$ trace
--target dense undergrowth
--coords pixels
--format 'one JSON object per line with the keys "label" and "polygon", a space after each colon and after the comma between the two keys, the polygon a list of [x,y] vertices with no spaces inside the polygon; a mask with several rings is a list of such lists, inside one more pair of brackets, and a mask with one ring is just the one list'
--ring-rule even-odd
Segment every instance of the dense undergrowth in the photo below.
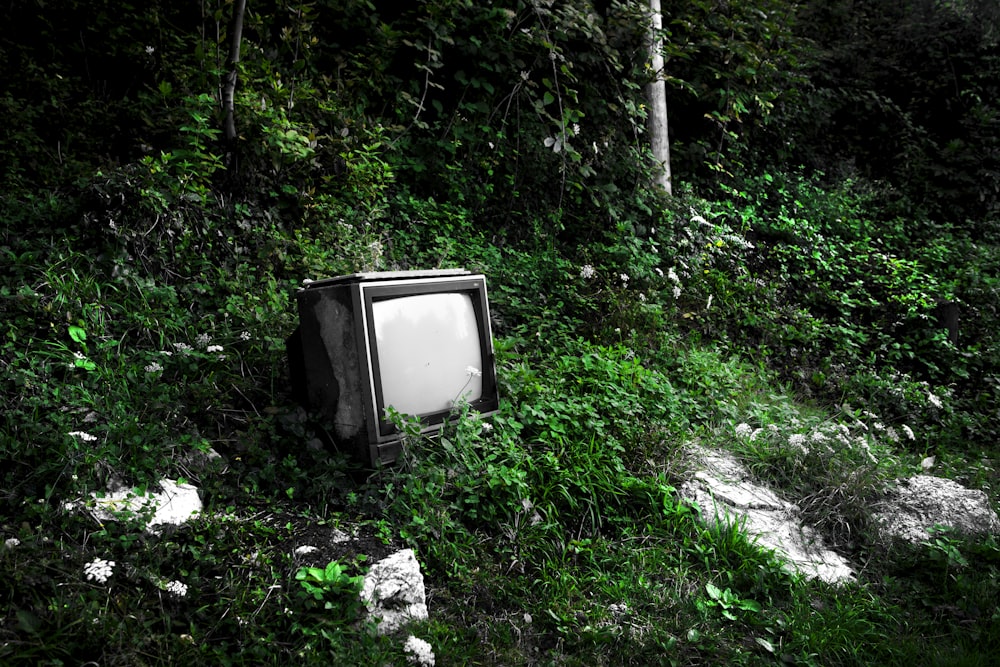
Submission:
{"label": "dense undergrowth", "polygon": [[[13,665],[408,664],[403,638],[375,636],[356,599],[359,577],[373,560],[404,546],[415,549],[426,577],[430,618],[409,630],[431,644],[438,664],[699,665],[990,665],[1000,653],[1000,550],[995,539],[935,532],[918,548],[886,543],[871,527],[871,504],[895,479],[929,470],[997,497],[1000,382],[995,13],[990,3],[897,3],[664,1],[676,194],[652,192],[642,87],[648,81],[644,3],[590,2],[249,3],[238,70],[236,142],[221,142],[220,90],[231,7],[150,1],[142,7],[61,0],[12,6],[1,41],[7,122],[0,136],[0,410],[0,663]],[[411,432],[400,464],[373,472],[323,443],[323,425],[292,399],[284,341],[296,326],[293,293],[303,279],[365,271],[462,267],[488,275],[502,406],[488,422],[461,413],[432,441]],[[837,588],[795,575],[736,528],[708,528],[676,489],[692,475],[694,445],[734,451],[758,479],[789,498],[855,568],[857,581]],[[182,527],[147,534],[139,517],[102,522],[66,504],[117,489],[151,490],[164,477],[199,488],[205,512]],[[302,545],[320,546],[316,562],[294,551]],[[335,530],[357,537],[334,549]]]}
{"label": "dense undergrowth", "polygon": [[[995,543],[929,535],[926,549],[904,550],[879,542],[867,531],[866,506],[893,478],[917,472],[925,455],[936,454],[939,472],[986,490],[997,484],[996,463],[980,436],[993,432],[992,417],[976,410],[989,386],[988,339],[961,347],[951,344],[931,317],[938,298],[961,299],[973,310],[988,278],[975,282],[949,259],[969,246],[947,238],[907,256],[903,236],[866,234],[868,209],[855,190],[824,191],[800,176],[786,175],[776,203],[759,201],[760,183],[714,204],[688,196],[661,202],[655,228],[620,228],[588,245],[493,245],[465,209],[402,196],[385,202],[392,219],[422,219],[422,226],[338,227],[321,243],[247,203],[148,210],[127,203],[142,192],[124,175],[95,182],[81,198],[9,201],[7,216],[67,221],[64,234],[39,236],[27,226],[5,236],[3,496],[5,605],[0,654],[8,664],[165,664],[183,660],[216,664],[386,664],[406,661],[401,642],[370,635],[352,598],[362,554],[342,555],[343,574],[308,588],[295,576],[304,562],[291,551],[316,529],[358,527],[385,547],[413,546],[426,570],[431,618],[412,630],[433,645],[439,664],[901,664],[932,655],[938,664],[985,664],[997,650],[1000,551]],[[371,476],[318,442],[317,425],[290,399],[283,340],[295,325],[290,292],[323,261],[333,274],[353,269],[463,265],[490,278],[503,406],[490,423],[461,416],[436,440],[411,439],[404,462]],[[737,451],[757,475],[788,494],[858,568],[858,582],[839,589],[793,576],[736,530],[706,529],[675,490],[690,470],[684,446],[695,443]],[[205,516],[166,535],[146,535],[138,522],[102,523],[63,508],[65,502],[118,485],[144,487],[165,476],[194,482],[206,500]],[[816,432],[850,434],[838,449],[800,446]],[[99,558],[111,570],[108,579],[93,574]]]}

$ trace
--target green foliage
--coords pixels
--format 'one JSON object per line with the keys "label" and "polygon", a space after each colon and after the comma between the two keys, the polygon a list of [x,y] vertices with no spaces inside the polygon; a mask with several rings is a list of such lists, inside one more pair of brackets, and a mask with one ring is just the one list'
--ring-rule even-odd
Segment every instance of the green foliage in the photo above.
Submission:
{"label": "green foliage", "polygon": [[[372,635],[358,598],[359,564],[403,543],[416,549],[425,568],[433,618],[413,628],[432,642],[442,664],[905,664],[976,660],[997,651],[997,545],[940,533],[910,552],[872,543],[870,501],[894,478],[916,472],[923,456],[936,455],[940,472],[989,490],[997,485],[998,322],[995,199],[995,15],[970,3],[911,3],[903,21],[892,3],[667,2],[664,34],[677,197],[650,192],[645,132],[646,18],[643,3],[287,3],[253,4],[246,19],[236,98],[237,145],[219,142],[218,80],[227,55],[230,6],[56,2],[11,7],[0,47],[5,78],[0,253],[0,564],[3,573],[0,663],[402,664],[408,657],[396,639]],[[296,323],[290,293],[304,279],[368,270],[462,266],[488,274],[502,403],[488,421],[460,406],[440,436],[426,438],[410,423],[400,464],[368,472],[322,445],[324,434],[289,397],[284,342]],[[676,490],[687,478],[682,445],[693,441],[738,452],[754,475],[788,494],[830,542],[860,563],[858,584],[836,590],[790,575],[735,524],[706,528]],[[100,522],[62,510],[64,503],[125,485],[146,489],[165,476],[190,480],[201,488],[207,513],[183,528],[148,535],[133,521]],[[938,321],[941,300],[961,312],[957,341]],[[338,552],[329,536],[335,524],[361,536]],[[313,542],[325,548],[313,562],[291,548]]]}
{"label": "green foliage", "polygon": [[335,613],[339,620],[349,621],[359,616],[362,606],[359,596],[364,580],[364,575],[350,575],[339,561],[331,561],[325,568],[303,567],[296,572],[295,579],[301,585],[304,592],[314,600],[323,604],[322,610]]}

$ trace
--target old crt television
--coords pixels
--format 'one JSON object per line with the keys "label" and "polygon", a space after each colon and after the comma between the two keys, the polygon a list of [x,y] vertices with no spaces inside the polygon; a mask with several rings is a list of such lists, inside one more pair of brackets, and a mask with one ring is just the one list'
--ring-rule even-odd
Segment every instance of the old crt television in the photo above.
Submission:
{"label": "old crt television", "polygon": [[400,434],[386,416],[390,406],[403,415],[419,418],[423,432],[437,431],[453,412],[457,401],[464,400],[481,415],[490,415],[498,409],[498,393],[485,277],[460,269],[443,270],[361,273],[310,282],[296,292],[300,325],[288,342],[293,387],[300,400],[322,420],[332,425],[334,444],[373,466],[395,460],[400,450]]}

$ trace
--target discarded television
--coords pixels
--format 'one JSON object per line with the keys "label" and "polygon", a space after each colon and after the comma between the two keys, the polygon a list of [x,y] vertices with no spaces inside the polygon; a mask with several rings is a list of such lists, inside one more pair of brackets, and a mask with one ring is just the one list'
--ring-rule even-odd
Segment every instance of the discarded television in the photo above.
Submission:
{"label": "discarded television", "polygon": [[439,430],[463,400],[483,417],[497,411],[499,401],[485,276],[461,269],[362,273],[309,282],[295,293],[300,323],[288,342],[292,382],[296,395],[319,419],[332,425],[335,445],[373,466],[394,461],[400,452],[401,433],[389,418],[389,407],[406,417],[418,419],[425,434]]}

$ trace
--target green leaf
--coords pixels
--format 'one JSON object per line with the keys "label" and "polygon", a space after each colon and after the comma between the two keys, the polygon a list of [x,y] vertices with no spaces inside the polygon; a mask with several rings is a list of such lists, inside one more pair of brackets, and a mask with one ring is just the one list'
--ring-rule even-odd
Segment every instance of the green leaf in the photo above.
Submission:
{"label": "green leaf", "polygon": [[68,333],[72,340],[78,343],[82,343],[86,341],[87,337],[86,331],[82,328],[78,326],[72,325],[68,327]]}
{"label": "green leaf", "polygon": [[717,601],[721,599],[722,595],[722,591],[717,587],[710,583],[706,583],[706,590],[708,594],[712,599]]}

